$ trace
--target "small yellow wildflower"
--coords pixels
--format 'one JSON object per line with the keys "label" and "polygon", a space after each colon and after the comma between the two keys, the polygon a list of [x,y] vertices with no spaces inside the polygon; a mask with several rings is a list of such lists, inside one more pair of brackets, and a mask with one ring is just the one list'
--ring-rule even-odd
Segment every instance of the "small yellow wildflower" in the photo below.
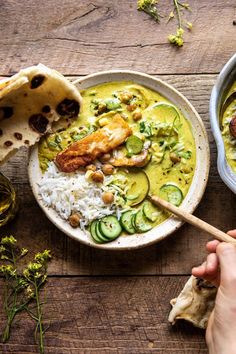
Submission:
{"label": "small yellow wildflower", "polygon": [[184,7],[186,9],[190,10],[190,5],[187,3],[183,3],[181,4],[183,8]]}
{"label": "small yellow wildflower", "polygon": [[175,17],[174,13],[172,10],[169,15],[168,19],[167,23],[168,22]]}
{"label": "small yellow wildflower", "polygon": [[22,248],[21,251],[21,256],[25,256],[28,252],[28,249],[24,248]]}
{"label": "small yellow wildflower", "polygon": [[138,5],[138,9],[141,10],[142,10],[147,7],[150,6],[157,4],[158,1],[154,0],[138,0],[137,5]]}
{"label": "small yellow wildflower", "polygon": [[33,290],[32,289],[30,285],[26,288],[27,297],[30,298],[34,297],[34,295],[35,295]]}
{"label": "small yellow wildflower", "polygon": [[1,245],[15,245],[17,241],[16,240],[13,236],[8,236],[10,237],[6,237],[2,238],[1,243]]}
{"label": "small yellow wildflower", "polygon": [[193,27],[193,24],[191,22],[187,22],[186,24],[187,28],[191,31]]}
{"label": "small yellow wildflower", "polygon": [[174,35],[175,34],[170,34],[168,37],[169,42],[172,44],[177,45],[175,46],[179,47],[183,46],[184,42],[183,38],[184,30],[182,28],[178,28],[176,34]]}
{"label": "small yellow wildflower", "polygon": [[35,255],[35,260],[40,263],[44,263],[50,259],[51,259],[52,256],[51,255],[50,250],[49,250],[45,249],[47,250],[42,251],[44,252],[38,253]]}

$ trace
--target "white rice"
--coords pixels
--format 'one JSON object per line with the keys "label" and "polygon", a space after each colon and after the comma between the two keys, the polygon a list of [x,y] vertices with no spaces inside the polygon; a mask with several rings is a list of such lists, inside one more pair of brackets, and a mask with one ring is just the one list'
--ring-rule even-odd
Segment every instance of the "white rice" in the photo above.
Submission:
{"label": "white rice", "polygon": [[108,183],[111,176],[105,176],[105,182],[102,187],[95,183],[89,181],[85,178],[85,174],[81,172],[65,173],[59,171],[53,161],[49,166],[46,172],[45,172],[39,185],[39,192],[46,206],[51,207],[56,210],[59,215],[64,219],[67,220],[71,213],[75,212],[79,212],[82,216],[80,223],[82,229],[93,220],[108,215],[115,213],[119,213],[119,210],[116,210],[115,205],[106,205],[102,200],[102,193],[109,188],[105,186],[107,181]]}

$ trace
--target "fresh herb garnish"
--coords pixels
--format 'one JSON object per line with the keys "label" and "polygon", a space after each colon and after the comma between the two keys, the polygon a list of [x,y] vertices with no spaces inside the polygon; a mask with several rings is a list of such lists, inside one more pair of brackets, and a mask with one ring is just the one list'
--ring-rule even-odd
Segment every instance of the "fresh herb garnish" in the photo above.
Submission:
{"label": "fresh herb garnish", "polygon": [[190,150],[186,150],[188,151],[180,152],[178,154],[179,156],[184,158],[185,159],[191,159],[192,155],[192,152]]}
{"label": "fresh herb garnish", "polygon": [[[184,35],[184,31],[183,27],[185,26],[188,30],[192,30],[192,23],[187,21],[182,18],[182,12],[185,10],[190,10],[190,5],[187,3],[181,2],[177,0],[173,0],[174,9],[171,11],[168,17],[167,22],[168,22],[176,17],[178,25],[177,24],[177,29],[175,34],[170,34],[168,37],[169,42],[174,45],[178,47],[179,47],[183,46],[184,42],[183,35]],[[151,16],[155,21],[159,23],[160,21],[160,17],[163,17],[160,13],[158,9],[158,0],[138,0],[137,5],[138,10],[144,11],[145,12]]]}
{"label": "fresh herb garnish", "polygon": [[0,258],[2,262],[0,266],[0,273],[3,275],[5,284],[4,297],[4,309],[7,319],[6,325],[2,336],[2,340],[4,343],[8,341],[10,337],[11,327],[16,315],[25,310],[36,323],[35,330],[35,341],[38,342],[40,353],[44,353],[44,334],[47,329],[44,329],[43,320],[42,303],[40,300],[40,292],[47,279],[47,265],[51,258],[50,250],[46,250],[36,254],[33,261],[29,263],[23,271],[20,271],[20,260],[26,256],[29,250],[22,248],[20,249],[17,245],[17,240],[12,236],[7,237],[3,237],[0,243]]}
{"label": "fresh herb garnish", "polygon": [[149,15],[157,22],[160,22],[160,18],[161,16],[158,10],[157,6],[158,0],[138,0],[138,10],[146,12]]}

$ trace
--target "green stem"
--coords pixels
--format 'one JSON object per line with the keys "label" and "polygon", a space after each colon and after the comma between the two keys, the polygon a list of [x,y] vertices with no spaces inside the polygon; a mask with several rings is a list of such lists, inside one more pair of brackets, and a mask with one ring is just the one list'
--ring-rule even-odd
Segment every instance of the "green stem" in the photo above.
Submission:
{"label": "green stem", "polygon": [[36,333],[39,332],[39,345],[40,353],[43,354],[44,354],[44,348],[43,333],[42,315],[42,311],[39,296],[38,286],[37,286],[36,282],[34,282],[35,292],[35,296],[37,307],[37,318]]}
{"label": "green stem", "polygon": [[[14,319],[17,312],[15,306],[16,308],[16,291],[14,291],[13,298],[13,302],[11,306],[10,307],[8,303],[9,297],[7,296],[5,297],[5,301],[4,306],[7,316],[7,323],[3,333],[2,338],[3,343],[7,342],[9,340],[12,323]],[[9,290],[8,286],[6,289],[7,289],[7,294]]]}
{"label": "green stem", "polygon": [[182,28],[182,24],[180,12],[179,7],[178,1],[177,0],[173,0],[177,15],[178,19],[179,26],[177,27]]}
{"label": "green stem", "polygon": [[12,323],[15,317],[16,313],[15,311],[11,311],[8,315],[6,327],[5,327],[2,337],[2,342],[5,343],[9,340],[11,329]]}

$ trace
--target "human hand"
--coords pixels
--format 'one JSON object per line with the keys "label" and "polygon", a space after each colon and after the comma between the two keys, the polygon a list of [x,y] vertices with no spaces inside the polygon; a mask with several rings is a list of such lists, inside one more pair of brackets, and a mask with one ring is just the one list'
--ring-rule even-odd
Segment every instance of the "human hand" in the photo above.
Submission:
{"label": "human hand", "polygon": [[[207,243],[206,247],[209,254],[206,261],[200,266],[192,269],[192,275],[205,279],[213,283],[218,289],[215,303],[215,307],[209,319],[206,334],[206,340],[210,354],[236,354],[236,247],[231,244],[215,240]],[[236,238],[236,229],[228,232],[229,235]]]}

